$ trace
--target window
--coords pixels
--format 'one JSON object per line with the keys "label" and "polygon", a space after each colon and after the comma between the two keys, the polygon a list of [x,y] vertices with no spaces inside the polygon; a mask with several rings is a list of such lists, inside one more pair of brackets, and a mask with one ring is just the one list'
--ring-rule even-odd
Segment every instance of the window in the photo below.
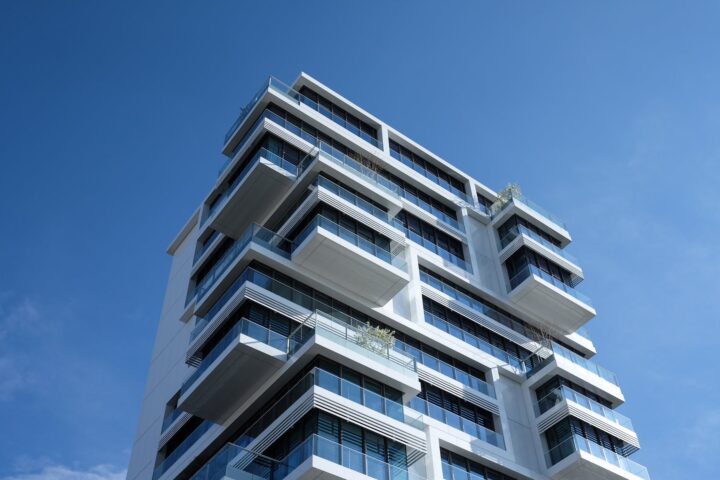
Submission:
{"label": "window", "polygon": [[468,480],[468,473],[473,474],[472,479],[477,480],[485,479],[488,480],[514,480],[512,477],[487,467],[481,464],[466,458],[460,455],[442,448],[440,449],[443,475],[444,480]]}
{"label": "window", "polygon": [[406,165],[437,184],[463,198],[465,198],[465,186],[463,181],[457,179],[428,161],[392,140],[390,140],[390,152],[392,157],[400,161]]}

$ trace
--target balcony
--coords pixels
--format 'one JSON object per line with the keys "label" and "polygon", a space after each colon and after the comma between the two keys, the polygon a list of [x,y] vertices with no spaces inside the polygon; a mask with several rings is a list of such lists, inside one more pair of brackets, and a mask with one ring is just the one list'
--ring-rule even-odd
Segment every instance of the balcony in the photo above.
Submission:
{"label": "balcony", "polygon": [[329,281],[357,294],[378,305],[384,305],[396,295],[409,281],[404,255],[404,248],[398,245],[394,250],[386,250],[318,214],[310,223],[295,239],[292,260]]}
{"label": "balcony", "polygon": [[509,280],[510,287],[509,300],[519,308],[538,320],[544,326],[565,334],[571,334],[596,315],[596,312],[587,296],[531,264],[527,264]]}
{"label": "balcony", "polygon": [[544,453],[548,470],[548,475],[554,479],[574,480],[650,480],[647,468],[623,456],[586,439],[576,434]]}
{"label": "balcony", "polygon": [[555,389],[537,402],[534,407],[539,429],[541,432],[548,428],[561,419],[567,416],[573,416],[610,434],[620,439],[633,448],[638,449],[640,445],[632,424],[629,418],[585,396],[566,386],[562,386]]}
{"label": "balcony", "polygon": [[513,215],[517,215],[533,223],[544,227],[554,233],[561,241],[563,247],[572,241],[565,222],[555,215],[523,195],[516,194],[512,194],[510,199],[504,202],[496,203],[491,206],[492,218],[492,223],[496,226],[501,225],[505,220]]}
{"label": "balcony", "polygon": [[621,391],[617,377],[613,372],[553,342],[551,346],[552,355],[535,365],[533,369],[526,373],[528,380],[526,384],[531,388],[557,375],[564,377],[609,400],[615,407],[625,401]]}
{"label": "balcony", "polygon": [[222,480],[226,479],[241,480],[281,480],[289,477],[295,480],[311,480],[315,479],[338,480],[398,479],[407,480],[424,480],[420,465],[391,465],[367,454],[318,435],[311,435],[281,460],[276,460],[248,450],[236,444],[228,444],[194,475],[191,480]]}
{"label": "balcony", "polygon": [[[214,229],[235,238],[239,235],[253,222],[263,218],[272,211],[275,205],[290,188],[296,178],[298,173],[296,165],[275,154],[262,147],[249,161],[223,194],[210,207],[205,221]],[[246,207],[253,204],[252,209]]]}
{"label": "balcony", "polygon": [[299,418],[315,407],[332,415],[343,417],[364,428],[383,435],[390,435],[396,440],[408,446],[416,453],[426,449],[424,427],[421,416],[404,407],[401,403],[393,401],[316,367],[287,389],[286,393],[270,406],[263,409],[264,413],[236,439],[236,445],[254,450],[266,448],[269,442],[285,432],[291,423],[287,420]]}
{"label": "balcony", "polygon": [[444,264],[449,264],[457,267],[469,273],[473,272],[470,262],[463,259],[434,243],[424,238],[403,225],[401,221],[393,218],[392,225],[405,233],[408,239],[421,246],[440,257]]}
{"label": "balcony", "polygon": [[[216,288],[226,282],[229,272],[234,270],[240,262],[247,247],[252,243],[260,246],[284,258],[290,259],[291,242],[272,231],[258,225],[252,225],[236,240],[195,287],[195,295],[198,306],[213,295],[207,294],[214,292]],[[223,298],[214,302],[215,307],[222,306]],[[209,312],[213,312],[212,306]],[[223,297],[226,302],[228,299]]]}
{"label": "balcony", "polygon": [[[285,363],[291,340],[244,317],[226,333],[222,338],[200,361],[196,362],[196,370],[187,378],[182,387],[178,408],[197,416],[219,423],[223,422],[230,413],[252,395],[254,388],[263,383]],[[252,378],[248,376],[247,372],[253,372]]]}
{"label": "balcony", "polygon": [[493,446],[504,450],[506,448],[503,436],[501,434],[469,420],[423,399],[416,397],[409,402],[409,407],[440,422],[463,432],[469,435]]}
{"label": "balcony", "polygon": [[269,90],[285,98],[298,105],[304,105],[328,118],[348,131],[372,145],[374,148],[383,149],[380,141],[372,136],[343,119],[328,112],[317,103],[276,78],[271,76],[266,81],[259,90],[245,106],[241,110],[238,116],[227,132],[224,138],[226,146],[230,140],[236,136],[239,129],[249,115],[258,104],[268,102],[261,102]]}
{"label": "balcony", "polygon": [[499,246],[501,262],[503,262],[517,250],[522,246],[526,246],[531,249],[536,251],[542,255],[547,257],[573,274],[579,277],[583,276],[578,260],[575,256],[522,225],[515,225],[501,238]]}

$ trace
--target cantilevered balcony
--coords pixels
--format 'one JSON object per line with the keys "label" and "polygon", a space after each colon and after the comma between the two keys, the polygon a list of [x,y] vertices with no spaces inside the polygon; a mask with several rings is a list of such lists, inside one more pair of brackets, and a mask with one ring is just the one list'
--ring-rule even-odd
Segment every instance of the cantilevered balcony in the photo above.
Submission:
{"label": "cantilevered balcony", "polygon": [[564,249],[559,247],[523,225],[515,225],[508,230],[500,240],[499,246],[500,252],[500,261],[503,262],[516,251],[523,246],[532,249],[545,256],[578,277],[583,277],[583,272],[576,257],[568,252]]}
{"label": "cantilevered balcony", "polygon": [[414,397],[409,403],[409,407],[420,413],[456,429],[493,446],[504,450],[506,448],[504,439],[502,434],[487,428],[448,410],[418,397]]}
{"label": "cantilevered balcony", "polygon": [[624,397],[619,386],[617,376],[612,372],[592,361],[586,359],[564,347],[553,342],[551,346],[552,355],[535,365],[533,369],[527,372],[528,380],[524,383],[531,388],[539,385],[555,376],[562,376],[608,400],[614,406],[624,403]]}
{"label": "cantilevered balcony", "polygon": [[546,326],[566,334],[573,333],[589,320],[595,316],[596,312],[591,303],[589,297],[532,264],[527,264],[509,279],[510,290],[508,295],[511,302]]}
{"label": "cantilevered balcony", "polygon": [[576,480],[650,480],[647,468],[626,457],[606,448],[579,435],[575,434],[559,444],[548,450],[545,454],[546,464],[548,468],[548,474],[552,479]]}
{"label": "cantilevered balcony", "polygon": [[571,241],[571,237],[564,222],[559,217],[542,207],[525,196],[520,194],[513,194],[505,201],[496,202],[492,207],[492,224],[497,227],[501,225],[509,218],[513,215],[517,215],[533,223],[553,232],[556,237],[561,240],[561,246],[565,246]]}
{"label": "cantilevered balcony", "polygon": [[404,248],[399,245],[386,249],[360,237],[355,233],[342,227],[325,217],[317,215],[295,239],[292,260],[298,264],[313,271],[327,280],[348,290],[355,292],[378,305],[383,305],[395,296],[408,282],[407,266],[404,259]]}
{"label": "cantilevered balcony", "polygon": [[281,480],[289,477],[295,480],[358,480],[383,479],[424,480],[422,462],[411,465],[392,465],[372,457],[363,452],[338,443],[318,435],[311,435],[282,459],[273,459],[231,443],[226,445],[189,480]]}
{"label": "cantilevered balcony", "polygon": [[[235,238],[240,234],[254,221],[262,218],[273,210],[277,201],[287,192],[297,176],[298,167],[289,161],[262,147],[246,164],[221,196],[212,203],[208,210],[206,222],[216,230]],[[253,209],[247,208],[252,203]]]}
{"label": "cantilevered balcony", "polygon": [[539,429],[541,433],[563,418],[569,416],[577,418],[623,441],[632,448],[638,449],[640,446],[637,435],[629,418],[604,405],[585,396],[566,386],[562,385],[541,398],[535,405],[535,412]]}
{"label": "cantilevered balcony", "polygon": [[[230,329],[200,360],[195,362],[196,370],[184,381],[177,407],[185,411],[221,424],[236,405],[241,405],[253,392],[255,388],[266,380],[283,365],[287,358],[289,339],[244,317]],[[248,372],[254,372],[249,377]]]}

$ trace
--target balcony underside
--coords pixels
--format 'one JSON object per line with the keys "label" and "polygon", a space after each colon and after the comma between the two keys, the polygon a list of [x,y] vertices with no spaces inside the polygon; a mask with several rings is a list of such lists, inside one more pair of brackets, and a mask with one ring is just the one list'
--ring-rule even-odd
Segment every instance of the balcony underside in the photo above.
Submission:
{"label": "balcony underside", "polygon": [[184,411],[216,423],[223,423],[234,410],[245,402],[255,391],[258,386],[262,384],[285,363],[286,352],[275,348],[242,333],[236,340],[189,388],[179,399],[178,407]]}
{"label": "balcony underside", "polygon": [[320,228],[316,228],[293,252],[292,260],[298,264],[326,279],[330,284],[334,284],[353,292],[377,305],[384,305],[394,297],[400,290],[406,286],[409,280],[407,273],[348,242]]}
{"label": "balcony underside", "polygon": [[272,211],[277,203],[287,192],[295,179],[295,175],[265,159],[261,158],[251,169],[211,220],[210,225],[216,230],[233,238],[237,238],[254,222],[260,221]]}
{"label": "balcony underside", "polygon": [[631,473],[606,461],[582,451],[576,451],[548,469],[548,475],[555,480],[643,480],[643,477],[638,476]]}
{"label": "balcony underside", "polygon": [[511,290],[508,295],[511,302],[537,320],[543,327],[547,327],[564,334],[571,334],[596,315],[594,308],[555,287],[534,275],[529,275],[524,281]]}

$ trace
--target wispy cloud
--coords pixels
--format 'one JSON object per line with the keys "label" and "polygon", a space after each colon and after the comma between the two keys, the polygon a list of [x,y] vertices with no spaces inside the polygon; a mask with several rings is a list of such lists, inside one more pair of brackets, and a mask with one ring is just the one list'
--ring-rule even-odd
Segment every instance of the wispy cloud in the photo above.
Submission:
{"label": "wispy cloud", "polygon": [[49,465],[36,472],[30,472],[1,477],[0,480],[125,480],[127,471],[123,470],[111,465],[103,465],[105,464],[91,467],[87,469],[77,469],[61,465]]}

